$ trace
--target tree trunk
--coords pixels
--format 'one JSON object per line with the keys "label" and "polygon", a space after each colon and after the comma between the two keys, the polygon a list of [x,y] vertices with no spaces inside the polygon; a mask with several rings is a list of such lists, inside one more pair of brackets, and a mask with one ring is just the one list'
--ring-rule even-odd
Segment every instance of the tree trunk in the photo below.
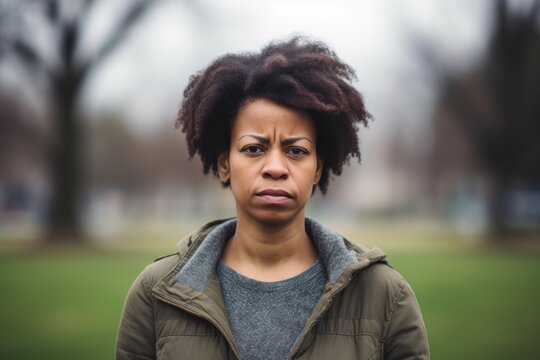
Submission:
{"label": "tree trunk", "polygon": [[498,176],[494,176],[493,184],[489,195],[488,204],[488,232],[489,240],[493,242],[503,242],[509,239],[511,234],[511,229],[509,225],[509,181]]}
{"label": "tree trunk", "polygon": [[51,181],[52,185],[48,216],[46,220],[46,243],[58,243],[79,244],[83,242],[83,236],[81,220],[81,169],[82,171],[80,122],[77,117],[76,110],[77,97],[81,79],[74,71],[66,71],[54,83],[54,97],[55,109],[53,127],[56,131],[51,157]]}

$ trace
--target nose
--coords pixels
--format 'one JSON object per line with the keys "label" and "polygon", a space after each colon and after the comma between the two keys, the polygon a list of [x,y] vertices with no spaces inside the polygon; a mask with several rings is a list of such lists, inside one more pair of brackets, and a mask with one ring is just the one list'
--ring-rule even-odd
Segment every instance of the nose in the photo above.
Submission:
{"label": "nose", "polygon": [[265,178],[277,180],[282,179],[287,179],[289,175],[289,170],[287,165],[287,161],[284,154],[280,151],[269,151],[266,156],[266,157],[262,173],[263,177]]}

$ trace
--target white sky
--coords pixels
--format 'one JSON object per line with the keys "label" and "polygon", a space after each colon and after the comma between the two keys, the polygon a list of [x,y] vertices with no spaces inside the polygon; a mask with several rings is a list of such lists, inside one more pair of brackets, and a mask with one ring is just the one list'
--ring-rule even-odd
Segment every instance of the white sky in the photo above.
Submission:
{"label": "white sky", "polygon": [[[433,95],[429,73],[419,61],[411,46],[411,41],[417,34],[434,43],[441,58],[451,65],[470,60],[481,50],[485,40],[488,16],[486,9],[489,0],[449,0],[443,1],[415,0],[404,1],[376,0],[353,1],[293,0],[227,0],[201,0],[195,1],[161,0],[161,4],[155,7],[131,33],[129,37],[96,72],[87,86],[83,104],[92,112],[110,109],[121,111],[135,128],[143,133],[153,128],[171,123],[177,111],[183,89],[192,73],[205,67],[212,59],[227,52],[256,51],[272,39],[287,37],[293,33],[308,34],[326,42],[347,62],[356,69],[359,80],[356,84],[366,97],[369,109],[378,119],[395,118],[397,113],[412,112],[408,116],[419,121],[429,113],[429,103]],[[88,48],[92,48],[104,38],[117,11],[126,0],[104,2],[93,14],[91,35],[87,39]],[[411,97],[418,101],[419,107],[404,110],[400,103],[411,103]],[[388,121],[374,122],[375,132],[392,124]],[[187,5],[192,2],[196,8]]]}

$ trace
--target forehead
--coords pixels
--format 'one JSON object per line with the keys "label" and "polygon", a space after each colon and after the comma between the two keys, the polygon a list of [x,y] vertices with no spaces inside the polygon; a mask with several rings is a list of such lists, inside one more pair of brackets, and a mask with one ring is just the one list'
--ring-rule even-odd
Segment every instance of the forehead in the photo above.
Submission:
{"label": "forehead", "polygon": [[233,136],[240,136],[246,133],[250,133],[264,134],[270,136],[274,135],[282,137],[286,136],[300,135],[315,139],[315,127],[308,113],[300,110],[284,106],[266,99],[259,98],[250,100],[240,107],[234,122],[232,130]]}

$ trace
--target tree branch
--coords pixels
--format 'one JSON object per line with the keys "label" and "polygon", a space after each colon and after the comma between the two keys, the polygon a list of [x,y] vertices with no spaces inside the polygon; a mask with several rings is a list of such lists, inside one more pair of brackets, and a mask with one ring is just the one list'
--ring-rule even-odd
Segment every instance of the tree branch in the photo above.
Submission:
{"label": "tree branch", "polygon": [[112,34],[93,58],[89,60],[85,67],[84,75],[101,62],[112,52],[125,37],[132,26],[137,22],[150,6],[157,2],[157,0],[142,0],[133,5],[127,12],[118,24]]}
{"label": "tree branch", "polygon": [[29,45],[28,43],[21,39],[15,39],[10,46],[11,50],[22,62],[33,70],[37,70],[39,68],[46,70],[46,65],[44,61],[36,50],[36,49]]}

